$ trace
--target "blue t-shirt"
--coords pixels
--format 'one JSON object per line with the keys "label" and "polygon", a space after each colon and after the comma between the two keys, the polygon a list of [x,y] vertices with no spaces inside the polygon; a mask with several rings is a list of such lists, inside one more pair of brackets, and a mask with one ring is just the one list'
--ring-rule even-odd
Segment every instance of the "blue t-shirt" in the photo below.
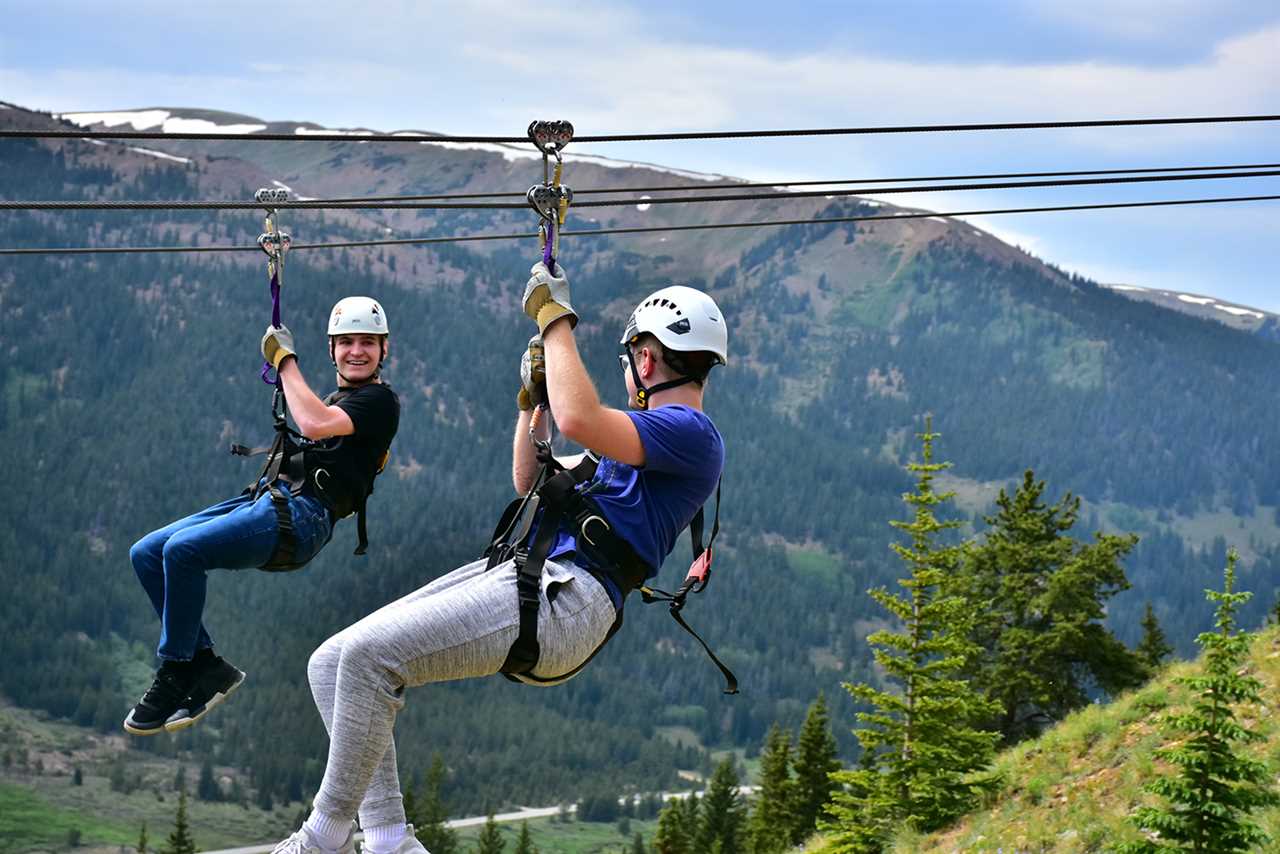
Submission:
{"label": "blue t-shirt", "polygon": [[[626,540],[640,558],[656,572],[675,546],[680,534],[715,491],[724,463],[724,441],[713,423],[703,412],[683,405],[669,405],[650,410],[627,413],[635,425],[645,453],[645,463],[640,469],[607,457],[600,458],[594,477],[578,489],[591,496],[617,535]],[[548,558],[561,557],[577,551],[574,536],[563,527]],[[618,591],[610,589],[616,605],[620,603]]]}

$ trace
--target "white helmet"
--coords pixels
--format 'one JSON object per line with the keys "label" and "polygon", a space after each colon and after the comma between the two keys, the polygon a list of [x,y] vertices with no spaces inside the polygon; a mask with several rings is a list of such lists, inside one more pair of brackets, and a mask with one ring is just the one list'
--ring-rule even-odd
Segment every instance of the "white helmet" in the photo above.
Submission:
{"label": "white helmet", "polygon": [[631,343],[636,336],[645,333],[653,334],[666,349],[681,352],[705,351],[714,355],[719,364],[727,364],[727,328],[721,312],[713,299],[704,292],[687,286],[675,285],[658,290],[639,303],[629,319],[620,343],[624,345]]}
{"label": "white helmet", "polygon": [[380,335],[389,335],[389,327],[386,314],[379,302],[367,296],[350,296],[342,299],[335,304],[331,312],[328,327],[328,336],[362,333]]}

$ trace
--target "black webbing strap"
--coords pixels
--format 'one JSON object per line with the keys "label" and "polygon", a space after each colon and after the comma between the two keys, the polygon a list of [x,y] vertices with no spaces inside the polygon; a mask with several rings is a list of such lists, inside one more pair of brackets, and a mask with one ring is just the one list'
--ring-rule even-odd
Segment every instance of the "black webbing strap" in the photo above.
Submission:
{"label": "black webbing strap", "polygon": [[704,522],[704,512],[701,507],[691,521],[689,527],[694,560],[683,584],[674,594],[655,588],[641,587],[642,600],[647,604],[658,601],[669,602],[669,612],[678,625],[696,640],[725,678],[726,682],[725,694],[735,694],[739,692],[736,676],[721,662],[708,645],[685,621],[680,613],[689,594],[702,592],[709,582],[714,552],[713,545],[720,529],[719,514],[721,485],[718,481],[716,493],[716,505],[710,538],[704,548],[702,541]]}
{"label": "black webbing strap", "polygon": [[562,471],[547,480],[538,493],[544,508],[536,534],[526,553],[516,552],[515,559],[519,613],[519,627],[518,634],[501,668],[503,674],[526,674],[536,666],[540,656],[540,647],[537,640],[537,622],[542,571],[548,554],[557,537],[560,523],[564,517],[564,509],[568,493],[572,493],[575,483],[570,473]]}
{"label": "black webbing strap", "polygon": [[368,541],[366,521],[366,510],[367,500],[362,499],[359,507],[357,511],[357,524],[358,544],[353,554],[361,556],[366,554],[368,546]]}
{"label": "black webbing strap", "polygon": [[268,561],[260,568],[266,571],[290,571],[300,568],[301,564],[295,563],[296,547],[296,537],[291,516],[289,500],[281,489],[272,482],[269,489],[276,516],[278,537],[276,547]]}
{"label": "black webbing strap", "polygon": [[296,538],[288,498],[276,483],[287,466],[290,455],[289,438],[291,431],[282,415],[277,414],[274,427],[276,435],[271,445],[265,448],[252,448],[232,443],[230,450],[233,455],[252,456],[266,452],[267,460],[263,469],[244,492],[256,499],[269,490],[276,515],[278,536],[276,546],[270,558],[260,568],[265,571],[291,571],[299,568],[303,565],[296,563]]}
{"label": "black webbing strap", "polygon": [[678,625],[699,643],[715,666],[719,669],[726,681],[725,694],[739,694],[738,683],[735,675],[724,665],[698,633],[687,624],[680,613],[690,586],[686,583],[675,595],[653,588],[642,588],[643,601],[650,603],[656,601],[666,601],[670,603],[669,612]]}

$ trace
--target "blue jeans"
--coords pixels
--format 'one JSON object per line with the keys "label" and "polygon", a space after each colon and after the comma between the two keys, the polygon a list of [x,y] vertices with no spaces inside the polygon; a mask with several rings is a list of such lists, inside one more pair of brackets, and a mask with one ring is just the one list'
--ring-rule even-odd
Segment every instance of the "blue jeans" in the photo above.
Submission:
{"label": "blue jeans", "polygon": [[[210,648],[214,645],[202,622],[207,586],[206,570],[259,568],[270,560],[278,540],[277,518],[270,491],[255,500],[249,495],[239,495],[174,522],[141,538],[130,550],[130,560],[161,621],[162,629],[157,655],[166,660],[191,660],[198,649]],[[278,484],[288,498],[296,539],[295,562],[304,563],[316,555],[332,536],[332,523],[328,510],[318,499],[307,495],[292,496],[283,484]]]}

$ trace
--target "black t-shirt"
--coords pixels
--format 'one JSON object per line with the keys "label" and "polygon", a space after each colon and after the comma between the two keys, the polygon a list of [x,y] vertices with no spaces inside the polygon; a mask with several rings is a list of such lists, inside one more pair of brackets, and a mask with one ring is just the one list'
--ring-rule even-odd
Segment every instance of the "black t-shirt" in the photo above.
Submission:
{"label": "black t-shirt", "polygon": [[350,417],[355,429],[353,434],[314,442],[304,448],[304,458],[310,487],[329,504],[339,518],[356,511],[372,490],[374,479],[380,468],[398,428],[400,405],[398,397],[387,384],[371,383],[359,387],[338,389],[325,399],[326,404],[339,406]]}

